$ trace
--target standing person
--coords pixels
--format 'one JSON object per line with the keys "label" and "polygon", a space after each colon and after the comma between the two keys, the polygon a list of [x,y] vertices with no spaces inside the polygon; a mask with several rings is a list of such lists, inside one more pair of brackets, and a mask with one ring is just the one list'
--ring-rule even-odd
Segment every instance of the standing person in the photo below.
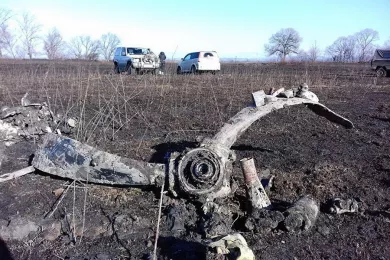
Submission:
{"label": "standing person", "polygon": [[165,72],[165,64],[166,56],[164,52],[160,52],[159,56],[160,62],[160,70],[162,74]]}

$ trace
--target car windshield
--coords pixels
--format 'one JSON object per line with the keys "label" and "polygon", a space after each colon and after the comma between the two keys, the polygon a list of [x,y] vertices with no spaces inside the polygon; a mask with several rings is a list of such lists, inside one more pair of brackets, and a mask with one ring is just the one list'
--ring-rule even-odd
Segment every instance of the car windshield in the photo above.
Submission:
{"label": "car windshield", "polygon": [[127,53],[131,55],[133,54],[136,55],[142,55],[149,54],[150,52],[150,50],[146,48],[127,48]]}

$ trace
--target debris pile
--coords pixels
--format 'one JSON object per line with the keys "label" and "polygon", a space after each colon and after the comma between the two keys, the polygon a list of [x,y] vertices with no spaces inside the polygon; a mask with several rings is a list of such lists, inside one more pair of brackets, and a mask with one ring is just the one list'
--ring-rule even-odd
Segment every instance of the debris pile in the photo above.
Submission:
{"label": "debris pile", "polygon": [[200,227],[201,232],[204,236],[209,237],[214,237],[223,234],[227,234],[231,229],[234,223],[233,218],[233,209],[229,207],[212,202],[206,202],[202,207],[203,215],[201,216]]}
{"label": "debris pile", "polygon": [[[215,248],[218,254],[227,254],[233,259],[250,260],[255,259],[254,254],[240,234],[226,235],[231,232],[236,220],[241,217],[242,223],[247,230],[257,233],[269,232],[276,229],[295,232],[308,230],[314,225],[319,214],[319,204],[315,199],[308,195],[302,197],[285,210],[275,209],[272,204],[261,181],[262,177],[266,177],[268,190],[272,185],[273,176],[269,173],[258,176],[253,158],[245,158],[240,160],[245,182],[247,199],[250,205],[247,215],[243,213],[238,214],[240,205],[235,212],[231,204],[225,204],[223,200],[234,192],[231,186],[231,176],[236,155],[231,147],[252,123],[273,111],[295,105],[303,104],[319,115],[348,128],[353,128],[352,122],[337,114],[318,102],[318,97],[308,90],[308,86],[305,82],[295,89],[272,91],[267,96],[263,90],[252,94],[254,105],[244,108],[228,121],[214,137],[204,139],[197,148],[171,153],[166,163],[149,163],[122,157],[102,151],[73,139],[53,133],[61,133],[60,127],[64,125],[67,129],[77,127],[77,121],[72,118],[64,119],[54,115],[46,103],[33,104],[27,100],[27,93],[22,99],[22,105],[14,108],[3,107],[0,116],[0,136],[3,141],[13,141],[20,136],[30,139],[45,135],[39,148],[35,153],[31,166],[17,172],[1,176],[4,181],[29,173],[36,169],[49,174],[78,181],[83,181],[108,185],[143,186],[161,186],[162,195],[166,181],[172,193],[179,197],[186,198],[196,203],[185,206],[180,203],[166,206],[166,223],[168,231],[175,235],[191,229],[207,238],[213,238],[208,247]],[[357,201],[336,199],[329,205],[329,212],[338,214],[357,211]],[[134,223],[141,224],[141,220],[124,216],[117,216],[112,228],[123,231],[123,238],[127,238],[128,232],[124,232]],[[39,225],[25,222],[22,235],[37,231]],[[91,236],[101,236],[108,233],[108,222],[103,227],[95,230]],[[57,238],[59,224],[49,222],[48,227]],[[16,232],[1,222],[3,231],[8,227],[9,235],[6,239],[14,239]],[[192,216],[190,212],[199,212],[199,216]]]}
{"label": "debris pile", "polygon": [[353,213],[358,211],[359,207],[358,201],[354,199],[347,199],[336,198],[329,200],[327,204],[327,209],[328,213],[335,214]]}
{"label": "debris pile", "polygon": [[251,215],[246,219],[245,226],[246,229],[253,232],[262,234],[263,233],[267,233],[278,228],[285,218],[282,212],[275,210],[259,209],[255,209],[257,210],[252,211]]}
{"label": "debris pile", "polygon": [[307,230],[311,228],[315,223],[319,214],[319,206],[316,200],[310,196],[306,195],[301,198],[294,203],[293,206],[287,209],[285,213],[286,217],[283,224],[287,231],[296,231]]}
{"label": "debris pile", "polygon": [[20,106],[10,107],[6,106],[1,109],[0,116],[0,139],[5,142],[6,146],[13,144],[20,136],[29,139],[38,137],[47,133],[57,132],[57,133],[61,134],[61,132],[70,133],[70,129],[76,127],[76,120],[72,118],[66,119],[61,118],[58,114],[57,117],[50,109],[46,102],[38,103],[31,103],[27,98],[27,92],[22,98]]}
{"label": "debris pile", "polygon": [[[61,136],[61,132],[70,133],[69,129],[77,126],[77,122],[74,118],[65,119],[58,115],[56,117],[50,109],[46,102],[38,103],[32,103],[27,99],[28,93],[27,93],[22,97],[20,106],[11,107],[5,106],[1,108],[0,113],[0,167],[7,158],[7,147],[14,145],[24,139],[25,140],[33,139],[34,141],[43,136],[49,133],[55,132]],[[0,182],[4,182],[24,175],[35,171],[35,169],[32,165],[23,169],[11,173],[1,174],[0,177]]]}
{"label": "debris pile", "polygon": [[299,87],[294,87],[291,89],[285,90],[284,88],[278,89],[280,90],[275,91],[271,89],[269,94],[274,97],[287,98],[291,98],[295,97],[307,99],[315,102],[319,102],[319,99],[316,94],[310,91],[307,83],[303,83],[298,86]]}
{"label": "debris pile", "polygon": [[227,255],[228,259],[243,260],[254,260],[255,256],[253,252],[249,247],[244,237],[238,233],[214,238],[208,245],[210,248],[214,248],[218,254],[223,255]]}
{"label": "debris pile", "polygon": [[1,124],[8,127],[10,133],[12,128],[12,134],[8,135],[8,140],[14,139],[15,137],[20,136],[30,138],[44,134],[52,131],[55,127],[57,123],[52,112],[50,110],[45,102],[41,104],[32,104],[24,106],[20,106],[11,108],[7,107],[4,107],[1,112]]}

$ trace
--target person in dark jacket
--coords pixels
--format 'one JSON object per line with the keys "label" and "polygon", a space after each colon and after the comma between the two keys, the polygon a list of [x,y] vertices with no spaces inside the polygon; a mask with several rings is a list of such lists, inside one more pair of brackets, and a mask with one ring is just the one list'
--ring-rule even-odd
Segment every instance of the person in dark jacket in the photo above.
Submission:
{"label": "person in dark jacket", "polygon": [[165,64],[166,56],[164,52],[160,52],[159,56],[160,62],[160,71],[163,72],[165,71]]}

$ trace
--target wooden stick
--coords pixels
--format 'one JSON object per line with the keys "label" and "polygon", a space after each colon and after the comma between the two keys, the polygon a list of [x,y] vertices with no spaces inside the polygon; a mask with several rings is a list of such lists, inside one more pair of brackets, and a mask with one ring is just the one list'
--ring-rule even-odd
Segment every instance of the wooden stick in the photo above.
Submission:
{"label": "wooden stick", "polygon": [[161,215],[162,203],[164,192],[164,182],[161,187],[161,192],[159,204],[159,208],[157,224],[155,239],[154,249],[153,254],[153,260],[157,260],[157,248],[159,233],[160,221]]}
{"label": "wooden stick", "polygon": [[75,182],[74,180],[62,193],[60,197],[58,198],[50,211],[46,214],[44,218],[49,218],[53,215],[64,198],[67,193],[69,189]]}
{"label": "wooden stick", "polygon": [[35,171],[35,168],[33,166],[29,166],[29,167],[24,168],[20,170],[14,172],[1,175],[0,176],[0,182],[3,182],[14,179],[27,174],[31,173]]}

